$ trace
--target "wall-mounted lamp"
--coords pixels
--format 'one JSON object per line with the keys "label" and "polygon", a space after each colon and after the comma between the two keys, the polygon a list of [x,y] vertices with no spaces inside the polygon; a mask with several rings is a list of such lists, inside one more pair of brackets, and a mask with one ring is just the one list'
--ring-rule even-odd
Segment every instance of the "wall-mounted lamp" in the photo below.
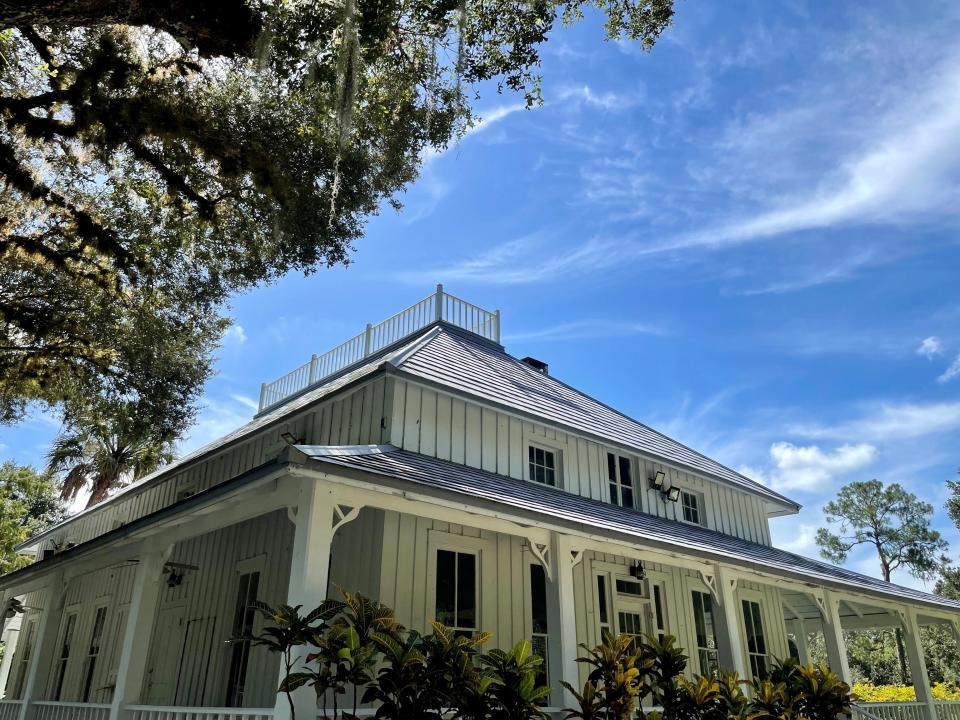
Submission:
{"label": "wall-mounted lamp", "polygon": [[646,576],[645,568],[642,561],[637,560],[633,562],[629,568],[629,574],[639,581],[645,580]]}
{"label": "wall-mounted lamp", "polygon": [[291,445],[295,445],[299,443],[300,439],[288,431],[285,431],[279,435],[287,444]]}
{"label": "wall-mounted lamp", "polygon": [[166,582],[168,588],[174,588],[180,586],[183,580],[183,573],[178,571],[174,568],[170,568],[169,571]]}
{"label": "wall-mounted lamp", "polygon": [[664,492],[665,474],[662,470],[658,470],[653,478],[650,478],[650,487],[660,492]]}
{"label": "wall-mounted lamp", "polygon": [[680,488],[674,486],[666,487],[666,476],[664,471],[658,470],[653,478],[648,479],[651,488],[657,490],[665,501],[676,502],[680,499]]}
{"label": "wall-mounted lamp", "polygon": [[165,564],[163,571],[166,576],[166,583],[169,588],[174,588],[181,585],[186,571],[195,571],[199,570],[199,566],[170,561]]}

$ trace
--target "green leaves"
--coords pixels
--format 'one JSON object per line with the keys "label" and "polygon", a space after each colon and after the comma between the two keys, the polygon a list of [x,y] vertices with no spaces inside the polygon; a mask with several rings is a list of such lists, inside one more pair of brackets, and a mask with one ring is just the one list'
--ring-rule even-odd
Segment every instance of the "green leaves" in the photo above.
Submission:
{"label": "green leaves", "polygon": [[33,558],[15,553],[14,547],[63,518],[65,510],[58,497],[58,489],[49,475],[38,472],[30,466],[22,466],[10,461],[0,464],[0,507],[3,511],[0,515],[0,574],[5,574],[28,564]]}

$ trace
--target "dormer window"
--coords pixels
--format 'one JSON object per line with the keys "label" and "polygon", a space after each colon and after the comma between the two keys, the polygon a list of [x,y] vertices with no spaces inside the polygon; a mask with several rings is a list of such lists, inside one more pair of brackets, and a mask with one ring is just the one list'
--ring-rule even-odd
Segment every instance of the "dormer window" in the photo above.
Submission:
{"label": "dormer window", "polygon": [[682,490],[680,499],[682,507],[683,519],[686,522],[697,525],[703,525],[702,496],[698,493]]}
{"label": "dormer window", "polygon": [[528,449],[529,469],[529,479],[537,482],[555,487],[559,484],[557,482],[558,454],[556,451],[544,449],[536,446],[530,445]]}
{"label": "dormer window", "polygon": [[611,453],[607,453],[607,459],[610,500],[612,504],[630,508],[634,507],[634,495],[632,481],[631,463],[629,458]]}

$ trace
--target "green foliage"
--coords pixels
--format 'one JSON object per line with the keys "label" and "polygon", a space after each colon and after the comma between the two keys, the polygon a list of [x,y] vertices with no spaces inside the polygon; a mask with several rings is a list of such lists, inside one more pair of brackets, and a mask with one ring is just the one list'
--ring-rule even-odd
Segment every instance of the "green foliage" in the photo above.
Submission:
{"label": "green foliage", "polygon": [[895,483],[885,487],[878,479],[851,483],[841,488],[836,499],[823,507],[828,524],[840,526],[836,534],[825,528],[818,529],[817,542],[825,558],[836,563],[845,562],[851,550],[860,545],[871,545],[877,552],[883,578],[889,583],[892,571],[902,567],[908,569],[915,577],[928,579],[934,576],[944,561],[943,554],[948,546],[938,532],[929,528],[933,507]]}
{"label": "green foliage", "polygon": [[474,122],[469,102],[483,83],[522,93],[529,105],[538,102],[540,49],[561,16],[566,23],[592,7],[605,14],[608,38],[632,39],[649,49],[672,20],[673,0],[545,0],[541,2],[392,0],[211,2],[135,3],[120,16],[98,16],[96,3],[64,11],[49,3],[0,15],[0,111],[0,312],[7,351],[0,356],[0,419],[18,419],[29,400],[55,404],[102,394],[139,399],[159,418],[190,406],[210,371],[211,352],[222,330],[220,315],[228,296],[294,271],[306,273],[346,261],[368,218],[390,203],[416,178],[425,149],[443,149]]}
{"label": "green foliage", "polygon": [[[911,685],[889,685],[865,683],[855,683],[852,688],[852,694],[860,702],[916,702],[915,688]],[[935,700],[954,701],[960,701],[960,689],[957,685],[939,682],[932,685],[932,693]]]}
{"label": "green foliage", "polygon": [[30,466],[23,466],[8,460],[0,466],[0,520],[0,575],[13,571],[30,563],[32,558],[15,552],[14,547],[64,518],[64,508],[58,497],[58,489],[50,475],[38,472]]}
{"label": "green foliage", "polygon": [[148,415],[141,413],[139,404],[131,402],[109,403],[98,402],[67,424],[54,441],[47,455],[47,472],[61,478],[61,497],[70,501],[85,490],[90,493],[87,507],[91,507],[105,499],[109,492],[149,474],[173,459],[174,431],[152,423]]}

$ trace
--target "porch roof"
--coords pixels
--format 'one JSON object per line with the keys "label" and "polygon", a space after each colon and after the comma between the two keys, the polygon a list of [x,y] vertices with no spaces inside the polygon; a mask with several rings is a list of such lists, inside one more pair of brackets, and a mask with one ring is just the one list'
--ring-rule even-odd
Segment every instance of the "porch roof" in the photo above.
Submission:
{"label": "porch roof", "polygon": [[375,446],[295,446],[313,461],[375,474],[437,490],[451,492],[559,521],[586,527],[593,532],[626,535],[691,555],[730,561],[752,568],[781,573],[795,579],[902,601],[909,601],[960,613],[960,602],[890,583],[823,562],[707,529],[594,500],[541,484],[516,479],[399,449],[389,445]]}

